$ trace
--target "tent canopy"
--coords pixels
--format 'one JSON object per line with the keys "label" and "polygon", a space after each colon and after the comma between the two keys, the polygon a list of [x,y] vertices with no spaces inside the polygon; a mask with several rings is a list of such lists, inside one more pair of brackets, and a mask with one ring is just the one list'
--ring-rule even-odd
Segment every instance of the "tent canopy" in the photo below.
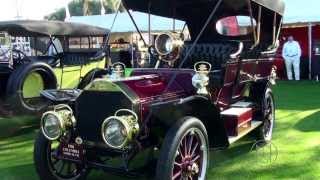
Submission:
{"label": "tent canopy", "polygon": [[[82,16],[76,16],[70,17],[67,21],[71,22],[84,23],[89,24],[94,26],[98,26],[104,28],[111,28],[113,22],[116,14],[108,14],[104,15]],[[117,18],[113,27],[111,30],[113,32],[136,32],[136,30],[129,16],[126,12],[123,12],[118,14]],[[151,15],[151,30],[154,31],[167,31],[172,30],[173,26],[173,19],[162,17],[159,16]],[[140,30],[145,32],[148,31],[148,14],[134,11],[132,15],[136,22]],[[182,21],[176,20],[175,24],[176,26],[176,30],[182,30],[185,24],[186,23]]]}

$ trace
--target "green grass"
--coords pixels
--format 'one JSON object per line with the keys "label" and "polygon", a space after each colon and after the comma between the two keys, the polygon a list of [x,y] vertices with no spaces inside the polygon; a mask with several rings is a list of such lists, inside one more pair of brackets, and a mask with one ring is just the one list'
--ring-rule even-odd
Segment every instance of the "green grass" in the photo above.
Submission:
{"label": "green grass", "polygon": [[[267,161],[269,157],[269,153],[263,154],[261,150],[254,152],[250,151],[253,143],[250,138],[246,138],[232,146],[227,150],[216,152],[211,152],[211,156],[210,167],[208,173],[208,179],[264,179],[268,180],[273,179],[320,179],[320,84],[313,82],[280,82],[274,89],[277,107],[277,123],[273,138],[273,144],[279,151],[272,150],[274,160],[277,154],[277,159],[271,162]],[[37,179],[33,165],[32,155],[33,147],[33,142],[37,129],[38,120],[35,120],[29,117],[18,117],[10,119],[0,119],[0,178],[6,180]],[[88,179],[116,179],[101,172],[95,171]]]}

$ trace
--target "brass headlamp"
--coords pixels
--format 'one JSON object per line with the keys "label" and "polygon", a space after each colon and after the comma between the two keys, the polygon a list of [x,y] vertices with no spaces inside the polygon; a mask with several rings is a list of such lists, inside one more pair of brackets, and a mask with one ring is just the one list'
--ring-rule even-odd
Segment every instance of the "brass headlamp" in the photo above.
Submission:
{"label": "brass headlamp", "polygon": [[114,116],[109,117],[103,122],[101,130],[102,134],[102,137],[105,143],[110,147],[116,149],[122,149],[126,147],[130,142],[132,142],[139,131],[140,128],[138,122],[138,116],[133,111],[126,109],[121,109],[116,112]]}
{"label": "brass headlamp", "polygon": [[75,117],[74,117],[72,109],[67,105],[63,104],[55,106],[53,111],[49,111],[43,114],[42,118],[41,119],[41,129],[44,136],[48,139],[53,141],[58,139],[69,129],[75,127],[76,123]]}
{"label": "brass headlamp", "polygon": [[172,62],[178,59],[179,58],[180,50],[184,43],[180,36],[176,33],[166,33],[158,35],[155,41],[155,49],[159,55],[161,59],[162,60],[168,62]]}

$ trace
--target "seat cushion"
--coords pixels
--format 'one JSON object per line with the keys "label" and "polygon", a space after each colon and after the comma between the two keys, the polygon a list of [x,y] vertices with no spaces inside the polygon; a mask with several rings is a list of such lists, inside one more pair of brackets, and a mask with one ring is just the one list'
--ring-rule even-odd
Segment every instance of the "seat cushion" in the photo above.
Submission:
{"label": "seat cushion", "polygon": [[67,52],[69,53],[64,53],[62,57],[62,64],[68,66],[75,66],[82,65],[90,63],[90,59],[92,56],[93,58],[95,53],[79,52]]}
{"label": "seat cushion", "polygon": [[28,56],[27,58],[32,61],[39,61],[44,62],[48,64],[52,67],[56,67],[59,63],[60,61],[59,57],[49,56]]}
{"label": "seat cushion", "polygon": [[187,58],[183,66],[185,68],[193,68],[194,64],[197,62],[202,61],[206,61],[212,64],[213,70],[219,70],[230,58],[231,54],[236,52],[238,47],[238,42],[234,42],[229,41],[231,42],[217,43],[202,43],[196,44],[194,48],[191,51],[188,57],[186,57],[186,56],[189,50],[190,51],[192,44],[186,43],[182,49],[180,57],[180,61],[185,60],[183,59]]}

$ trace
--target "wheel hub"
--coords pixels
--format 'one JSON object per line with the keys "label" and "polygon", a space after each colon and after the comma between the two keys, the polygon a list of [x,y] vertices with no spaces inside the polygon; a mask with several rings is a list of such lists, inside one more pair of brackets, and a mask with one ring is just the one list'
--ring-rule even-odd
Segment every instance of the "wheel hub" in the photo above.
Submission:
{"label": "wheel hub", "polygon": [[202,179],[205,175],[205,171],[207,163],[206,158],[207,160],[207,152],[205,146],[205,140],[200,131],[195,131],[191,128],[186,134],[182,140],[181,140],[177,150],[175,159],[172,172],[172,180],[183,179],[181,180],[198,179]]}
{"label": "wheel hub", "polygon": [[187,157],[183,159],[182,168],[184,176],[187,177],[193,176],[199,174],[199,165],[196,163],[192,161],[192,157],[188,156]]}

